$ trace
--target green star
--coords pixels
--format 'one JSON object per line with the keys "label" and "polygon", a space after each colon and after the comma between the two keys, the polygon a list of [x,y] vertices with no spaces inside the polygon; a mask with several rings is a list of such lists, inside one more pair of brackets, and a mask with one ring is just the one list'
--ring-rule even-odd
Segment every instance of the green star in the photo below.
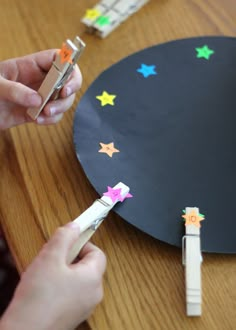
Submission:
{"label": "green star", "polygon": [[204,58],[208,60],[209,60],[210,56],[213,54],[214,54],[214,50],[210,49],[207,45],[202,46],[204,47],[195,48],[195,49],[197,52],[196,56],[198,57],[196,58]]}
{"label": "green star", "polygon": [[108,25],[110,24],[110,21],[109,16],[102,16],[102,15],[97,19],[96,23],[101,26]]}
{"label": "green star", "polygon": [[[199,214],[201,217],[205,217],[203,214],[199,213]],[[181,211],[185,214],[186,214],[186,211],[184,210]]]}

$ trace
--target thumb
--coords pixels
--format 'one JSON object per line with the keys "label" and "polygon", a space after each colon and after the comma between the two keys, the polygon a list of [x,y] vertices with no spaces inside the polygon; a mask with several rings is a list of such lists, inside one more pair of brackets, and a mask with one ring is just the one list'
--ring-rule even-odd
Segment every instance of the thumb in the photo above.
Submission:
{"label": "thumb", "polygon": [[26,107],[40,106],[42,102],[42,98],[41,97],[37,92],[30,88],[18,82],[8,80],[0,76],[0,99],[7,101]]}
{"label": "thumb", "polygon": [[58,259],[65,261],[69,252],[76,241],[78,239],[80,231],[79,224],[75,222],[71,222],[63,226],[58,228],[47,244],[47,249],[49,249],[54,256],[58,256]]}

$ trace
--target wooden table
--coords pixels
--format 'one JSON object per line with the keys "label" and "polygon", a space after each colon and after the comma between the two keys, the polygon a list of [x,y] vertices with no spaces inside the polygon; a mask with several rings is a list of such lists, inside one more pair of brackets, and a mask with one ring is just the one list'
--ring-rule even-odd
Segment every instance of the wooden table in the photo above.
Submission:
{"label": "wooden table", "polygon": [[[88,45],[80,61],[80,65],[83,75],[83,86],[72,109],[66,115],[61,123],[51,127],[37,127],[31,124],[1,132],[0,145],[0,212],[1,222],[19,271],[24,270],[57,227],[75,218],[93,202],[97,195],[85,176],[74,152],[72,127],[75,105],[83,94],[97,76],[105,69],[125,56],[149,46],[178,38],[203,35],[236,35],[236,7],[235,0],[153,0],[104,40],[86,34],[80,20],[86,9],[94,5],[97,1],[59,0],[42,1],[32,0],[0,0],[0,49],[1,59],[15,57],[49,48],[60,47],[63,40],[79,35]],[[202,268],[203,290],[203,314],[201,318],[186,318],[185,311],[184,271],[181,262],[181,250],[151,238],[128,224],[115,214],[110,214],[93,238],[93,242],[105,251],[108,259],[108,265],[104,280],[105,294],[104,299],[86,325],[81,327],[101,330],[142,329],[236,329],[236,257],[232,255],[212,255],[204,254],[204,263]]]}

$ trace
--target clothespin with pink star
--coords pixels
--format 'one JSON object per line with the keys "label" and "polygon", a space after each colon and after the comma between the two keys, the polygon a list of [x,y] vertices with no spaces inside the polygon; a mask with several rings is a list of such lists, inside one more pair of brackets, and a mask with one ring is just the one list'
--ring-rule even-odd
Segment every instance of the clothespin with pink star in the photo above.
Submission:
{"label": "clothespin with pink star", "polygon": [[111,209],[119,202],[123,202],[127,198],[134,197],[130,193],[130,188],[122,182],[120,182],[113,187],[108,186],[106,191],[100,199],[98,199],[84,212],[80,216],[73,221],[78,224],[80,229],[80,234],[78,239],[71,249],[68,257],[67,262],[70,263],[75,259],[84,245],[92,236],[108,214]]}
{"label": "clothespin with pink star", "polygon": [[186,298],[186,310],[187,316],[200,316],[201,314],[202,291],[201,288],[201,267],[202,259],[200,241],[200,233],[201,221],[204,220],[204,216],[199,213],[199,209],[196,207],[186,207],[183,217],[185,221],[185,236],[183,237],[182,252],[183,263],[185,266],[185,276]]}

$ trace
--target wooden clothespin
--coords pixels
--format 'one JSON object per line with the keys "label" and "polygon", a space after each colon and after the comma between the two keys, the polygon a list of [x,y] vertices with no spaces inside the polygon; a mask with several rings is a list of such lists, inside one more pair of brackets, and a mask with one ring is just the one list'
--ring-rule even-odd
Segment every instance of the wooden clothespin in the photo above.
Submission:
{"label": "wooden clothespin", "polygon": [[146,4],[150,0],[102,0],[95,6],[92,9],[88,9],[85,14],[81,21],[87,28],[87,32],[91,33],[95,32],[95,34],[104,39],[107,36],[124,21],[130,16],[140,9],[140,8]]}
{"label": "wooden clothespin", "polygon": [[199,213],[199,209],[196,207],[186,207],[183,217],[185,220],[185,235],[182,242],[182,253],[183,265],[185,265],[185,275],[186,297],[186,310],[187,316],[200,316],[202,312],[201,306],[202,302],[201,275],[201,267],[202,259],[200,241],[200,222],[204,220],[204,216]]}
{"label": "wooden clothespin", "polygon": [[68,256],[67,261],[69,265],[77,256],[84,245],[92,236],[108,214],[111,209],[115,206],[117,202],[123,202],[127,198],[133,196],[129,192],[130,188],[121,182],[120,182],[112,188],[108,186],[108,192],[104,193],[102,197],[98,199],[84,212],[77,218],[73,221],[79,223],[80,230],[80,234],[78,239],[71,249]]}
{"label": "wooden clothespin", "polygon": [[56,55],[55,59],[52,64],[52,66],[49,71],[42,83],[38,91],[44,101],[40,107],[35,107],[27,109],[27,113],[34,121],[43,109],[46,104],[51,98],[56,99],[58,96],[59,92],[66,82],[70,75],[83,50],[85,47],[85,43],[77,36],[74,41],[66,40],[66,41]]}

